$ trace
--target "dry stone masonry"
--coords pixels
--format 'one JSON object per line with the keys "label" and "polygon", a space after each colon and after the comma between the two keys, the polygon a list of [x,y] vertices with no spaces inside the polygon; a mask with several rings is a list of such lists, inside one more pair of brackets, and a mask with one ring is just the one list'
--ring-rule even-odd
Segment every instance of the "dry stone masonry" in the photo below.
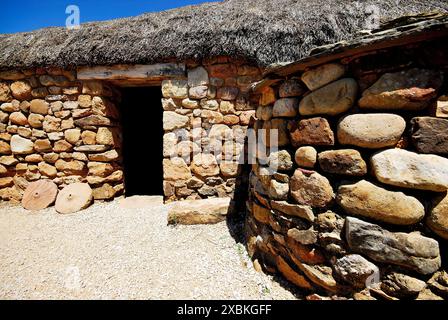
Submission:
{"label": "dry stone masonry", "polygon": [[67,185],[78,182],[88,183],[93,190],[93,195],[96,200],[110,199],[122,194],[124,190],[121,151],[122,144],[118,110],[119,94],[112,87],[100,82],[87,81],[81,82],[76,79],[76,72],[54,68],[26,70],[20,72],[0,72],[0,199],[19,202],[30,182],[45,179],[51,180],[61,188]]}
{"label": "dry stone masonry", "polygon": [[[448,235],[448,119],[446,97],[448,61],[424,61],[414,56],[422,49],[402,48],[412,60],[398,64],[401,58],[386,51],[359,57],[352,57],[327,63],[289,74],[283,79],[269,82],[257,89],[261,94],[254,129],[279,129],[278,149],[270,150],[271,145],[265,145],[267,153],[259,152],[250,174],[249,199],[247,203],[248,214],[246,219],[247,247],[256,265],[261,265],[266,272],[278,273],[305,292],[359,299],[447,299],[448,281],[445,264]],[[271,134],[258,131],[258,143],[264,144],[269,140],[262,136]],[[273,173],[269,168],[273,161],[276,165]]]}

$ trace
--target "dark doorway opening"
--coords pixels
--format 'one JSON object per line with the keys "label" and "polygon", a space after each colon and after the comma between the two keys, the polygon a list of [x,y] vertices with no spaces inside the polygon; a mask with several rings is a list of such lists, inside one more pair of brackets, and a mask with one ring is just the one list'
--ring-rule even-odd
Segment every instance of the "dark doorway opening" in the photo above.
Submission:
{"label": "dark doorway opening", "polygon": [[163,195],[163,169],[162,165],[163,155],[163,125],[162,120],[163,112],[161,104],[161,100],[162,96],[160,87],[132,87],[132,88],[122,88],[121,116],[122,120],[123,140],[123,159],[126,196],[139,195]]}

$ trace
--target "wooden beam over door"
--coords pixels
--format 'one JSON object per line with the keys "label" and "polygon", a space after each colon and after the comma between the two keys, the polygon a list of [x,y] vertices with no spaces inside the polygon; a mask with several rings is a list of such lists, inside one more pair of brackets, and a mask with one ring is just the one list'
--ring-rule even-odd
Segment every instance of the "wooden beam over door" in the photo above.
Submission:
{"label": "wooden beam over door", "polygon": [[160,81],[164,79],[175,78],[182,78],[186,77],[186,68],[184,63],[161,63],[160,64],[146,65],[122,65],[104,66],[82,67],[77,67],[77,78],[80,80],[117,80],[117,82],[121,80],[129,81],[144,82],[148,81],[149,82]]}

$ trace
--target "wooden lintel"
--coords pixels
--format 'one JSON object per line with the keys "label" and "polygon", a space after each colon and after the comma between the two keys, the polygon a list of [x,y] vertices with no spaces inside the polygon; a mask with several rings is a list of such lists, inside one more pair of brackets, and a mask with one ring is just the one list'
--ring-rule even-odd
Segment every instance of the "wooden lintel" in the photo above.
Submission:
{"label": "wooden lintel", "polygon": [[184,63],[161,63],[160,64],[146,65],[118,65],[108,66],[78,67],[77,72],[77,78],[80,80],[127,80],[150,81],[173,78],[186,77],[186,68]]}

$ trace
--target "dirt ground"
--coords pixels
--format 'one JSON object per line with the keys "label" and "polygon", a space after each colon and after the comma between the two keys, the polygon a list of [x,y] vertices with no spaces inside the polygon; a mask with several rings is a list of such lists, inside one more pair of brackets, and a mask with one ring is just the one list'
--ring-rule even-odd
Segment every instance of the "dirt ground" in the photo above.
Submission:
{"label": "dirt ground", "polygon": [[214,225],[180,226],[173,227],[166,224],[167,206],[156,204],[146,208],[126,209],[115,202],[96,204],[81,212],[68,215],[60,215],[52,208],[33,213],[20,207],[0,203],[0,299],[295,299],[294,295],[281,284],[270,277],[254,270],[244,246],[231,236],[228,223],[224,222]]}

